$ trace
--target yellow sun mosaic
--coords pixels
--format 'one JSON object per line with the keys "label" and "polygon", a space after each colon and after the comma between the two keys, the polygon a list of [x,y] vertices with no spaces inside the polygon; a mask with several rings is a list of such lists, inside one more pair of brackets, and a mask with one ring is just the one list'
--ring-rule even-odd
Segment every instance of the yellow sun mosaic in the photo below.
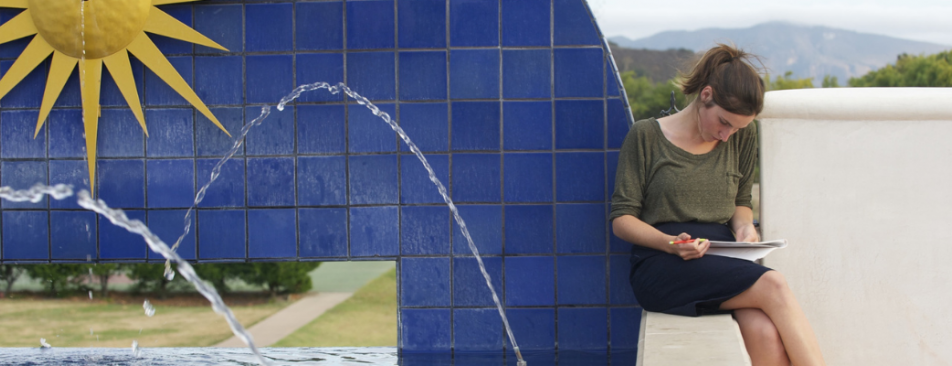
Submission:
{"label": "yellow sun mosaic", "polygon": [[134,56],[223,131],[229,134],[152,41],[146,33],[156,34],[226,51],[223,47],[156,7],[160,5],[194,2],[199,0],[0,0],[0,7],[26,9],[0,27],[0,44],[35,35],[14,63],[0,79],[0,99],[4,96],[35,68],[52,55],[49,72],[37,122],[34,137],[39,133],[54,103],[59,96],[68,78],[78,66],[80,80],[90,188],[95,187],[95,174],[100,92],[103,66],[108,70],[146,135],[148,131],[131,69],[129,54]]}

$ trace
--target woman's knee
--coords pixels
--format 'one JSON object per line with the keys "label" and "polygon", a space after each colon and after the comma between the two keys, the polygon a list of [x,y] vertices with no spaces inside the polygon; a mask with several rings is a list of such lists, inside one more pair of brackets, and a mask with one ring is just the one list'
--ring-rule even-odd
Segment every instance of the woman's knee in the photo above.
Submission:
{"label": "woman's knee", "polygon": [[755,284],[758,288],[772,298],[776,299],[786,297],[792,294],[788,284],[784,276],[778,271],[771,270],[763,274],[759,280]]}
{"label": "woman's knee", "polygon": [[779,332],[770,318],[762,311],[758,309],[740,309],[735,311],[735,316],[745,338],[750,338],[758,343],[775,344],[782,344]]}

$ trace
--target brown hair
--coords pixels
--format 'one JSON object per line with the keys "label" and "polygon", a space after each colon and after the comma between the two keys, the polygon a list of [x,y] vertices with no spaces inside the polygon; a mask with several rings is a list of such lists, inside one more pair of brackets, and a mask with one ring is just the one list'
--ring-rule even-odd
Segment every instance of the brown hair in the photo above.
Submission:
{"label": "brown hair", "polygon": [[753,55],[724,44],[719,44],[704,54],[691,72],[686,75],[682,75],[679,85],[685,95],[699,94],[707,86],[711,86],[713,90],[713,103],[732,113],[749,116],[758,114],[762,111],[765,88],[764,83],[757,71],[750,63],[749,59],[757,57]]}

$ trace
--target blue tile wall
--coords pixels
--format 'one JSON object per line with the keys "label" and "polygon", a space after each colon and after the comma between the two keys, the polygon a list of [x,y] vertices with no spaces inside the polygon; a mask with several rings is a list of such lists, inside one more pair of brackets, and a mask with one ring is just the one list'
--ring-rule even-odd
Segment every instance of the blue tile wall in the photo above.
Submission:
{"label": "blue tile wall", "polygon": [[[200,203],[178,253],[191,261],[397,260],[398,342],[407,365],[449,361],[447,355],[408,357],[420,352],[486,352],[486,360],[512,359],[511,347],[460,227],[417,158],[390,127],[351,97],[322,90],[305,92],[280,112],[273,106],[299,84],[342,82],[386,112],[420,148],[464,218],[523,350],[625,350],[609,357],[626,361],[636,347],[641,310],[628,285],[630,245],[612,235],[607,219],[619,150],[632,117],[620,90],[613,60],[584,0],[292,0],[284,1],[211,1],[159,7],[227,49],[219,50],[161,36],[149,36],[227,131],[230,137],[138,60],[130,60],[146,121],[147,137],[108,71],[103,75],[94,192],[109,204],[142,221],[166,242],[173,243],[183,231],[185,212],[244,126],[259,116],[264,105],[271,106],[269,117],[249,132],[232,159],[224,162]],[[90,189],[78,72],[72,73],[41,131],[33,138],[49,66],[46,60],[0,100],[0,184],[23,190],[38,182],[72,184],[75,189]],[[0,263],[71,261],[128,262],[162,261],[142,240],[77,205],[74,199],[0,203]],[[0,45],[0,73],[7,71],[29,41],[30,37]],[[10,19],[18,12],[0,8],[0,23]],[[529,358],[530,363],[551,364],[550,358]]]}

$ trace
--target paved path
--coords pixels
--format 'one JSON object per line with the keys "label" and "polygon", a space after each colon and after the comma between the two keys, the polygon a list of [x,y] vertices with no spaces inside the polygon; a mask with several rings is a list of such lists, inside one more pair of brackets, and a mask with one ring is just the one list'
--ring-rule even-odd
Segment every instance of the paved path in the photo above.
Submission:
{"label": "paved path", "polygon": [[[313,285],[312,294],[301,298],[294,303],[256,324],[248,329],[257,347],[266,347],[274,344],[320,316],[327,311],[349,298],[358,289],[396,266],[394,262],[381,262],[326,262],[310,273]],[[223,342],[219,343],[214,347],[246,347],[237,337],[233,336]]]}

